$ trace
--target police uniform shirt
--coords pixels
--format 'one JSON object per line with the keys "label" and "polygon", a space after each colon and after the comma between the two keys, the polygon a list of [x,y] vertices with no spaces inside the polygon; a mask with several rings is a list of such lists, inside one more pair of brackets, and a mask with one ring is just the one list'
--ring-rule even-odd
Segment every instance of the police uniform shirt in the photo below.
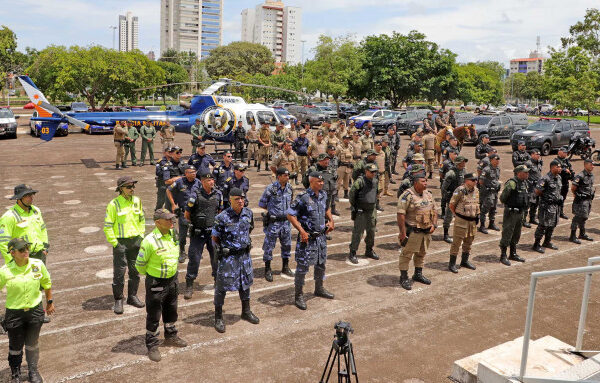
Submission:
{"label": "police uniform shirt", "polygon": [[353,149],[351,144],[346,145],[343,143],[337,146],[337,155],[339,159],[339,166],[348,166],[352,164],[353,160]]}
{"label": "police uniform shirt", "polygon": [[182,163],[171,160],[165,163],[166,167],[166,169],[164,165],[162,168],[163,169],[162,173],[162,177],[163,181],[166,181],[172,178],[181,176],[183,175],[183,171],[181,169]]}
{"label": "police uniform shirt", "polygon": [[413,186],[402,194],[398,200],[397,209],[397,213],[405,215],[405,219],[406,225],[413,226],[424,229],[432,226],[433,222],[432,214],[436,214],[436,204],[430,191],[425,189],[420,196],[416,191]]}
{"label": "police uniform shirt", "polygon": [[194,153],[189,159],[187,164],[192,165],[197,169],[197,179],[204,173],[208,173],[210,170],[209,165],[216,166],[216,162],[214,160],[209,154],[200,155],[197,153]]}
{"label": "police uniform shirt", "polygon": [[530,154],[525,151],[520,151],[518,150],[512,153],[512,162],[514,167],[518,167],[517,166],[526,164],[526,162],[531,160]]}
{"label": "police uniform shirt", "polygon": [[178,207],[185,208],[185,205],[189,198],[195,195],[197,189],[201,187],[201,183],[198,179],[194,179],[191,183],[186,177],[182,177],[169,186],[168,188],[171,192],[173,196],[174,200]]}
{"label": "police uniform shirt", "polygon": [[479,160],[480,160],[487,157],[487,153],[488,153],[490,149],[492,149],[491,145],[481,143],[476,146],[475,153],[475,158]]}
{"label": "police uniform shirt", "polygon": [[238,215],[231,207],[226,209],[215,217],[215,222],[212,231],[212,236],[219,237],[220,245],[233,251],[238,251],[248,247],[251,243],[249,232],[254,228],[253,212],[244,206]]}
{"label": "police uniform shirt", "polygon": [[258,203],[259,207],[266,209],[270,215],[279,218],[285,218],[293,197],[293,189],[288,182],[283,188],[280,183],[277,181],[274,182],[265,189]]}
{"label": "police uniform shirt", "polygon": [[248,140],[250,143],[254,143],[258,142],[259,135],[259,131],[255,127],[250,129],[246,132],[246,136]]}
{"label": "police uniform shirt", "polygon": [[[467,217],[474,218],[478,216],[480,212],[479,197],[479,191],[475,186],[471,191],[464,185],[460,185],[454,192],[449,202],[455,207],[455,211],[458,217],[460,218],[459,214]],[[466,223],[472,222],[472,226],[475,226],[475,221],[457,220],[455,224],[457,224],[461,227],[467,227]]]}
{"label": "police uniform shirt", "polygon": [[358,160],[361,158],[362,154],[362,142],[359,140],[354,140],[352,141],[351,141],[353,157],[354,160]]}
{"label": "police uniform shirt", "polygon": [[317,195],[310,187],[304,192],[300,193],[291,204],[287,212],[290,216],[295,216],[306,232],[323,232],[326,225],[326,206],[327,196],[325,192],[321,191]]}
{"label": "police uniform shirt", "polygon": [[243,195],[245,202],[245,206],[249,205],[248,204],[248,200],[247,195],[249,188],[249,180],[245,175],[238,179],[235,175],[225,184],[222,192],[224,201],[229,201],[229,194],[232,189],[236,187],[242,190]]}
{"label": "police uniform shirt", "polygon": [[485,190],[489,193],[496,193],[499,189],[500,168],[498,166],[494,168],[493,166],[489,165],[484,168],[480,177],[481,180],[483,180],[483,185],[487,190]]}
{"label": "police uniform shirt", "polygon": [[46,290],[51,288],[51,282],[50,275],[42,261],[30,257],[28,263],[23,266],[19,266],[12,260],[0,268],[0,289],[6,287],[6,301],[5,305],[7,309],[18,310],[34,308],[42,301],[42,294],[40,287]]}
{"label": "police uniform shirt", "polygon": [[307,156],[307,154],[308,148],[310,144],[309,140],[305,137],[298,137],[294,142],[292,146],[292,148],[297,155],[303,156]]}
{"label": "police uniform shirt", "polygon": [[220,189],[222,189],[224,185],[234,177],[234,166],[232,162],[228,167],[223,163],[221,163],[220,166],[213,171],[213,174],[215,178],[215,185]]}
{"label": "police uniform shirt", "polygon": [[288,154],[283,150],[276,154],[272,165],[276,168],[283,167],[287,169],[291,173],[297,173],[297,159],[296,154],[291,150]]}
{"label": "police uniform shirt", "polygon": [[[193,222],[194,215],[200,204],[198,199],[203,198],[209,200],[213,198],[217,201],[215,212],[214,211],[215,215],[222,209],[223,205],[223,196],[221,191],[215,188],[208,194],[201,184],[196,191],[196,195],[191,197],[187,202],[185,210],[189,212],[192,217]],[[202,211],[208,216],[210,216],[212,212],[204,210]],[[209,217],[210,221],[208,226],[212,226],[212,221],[214,217]]]}

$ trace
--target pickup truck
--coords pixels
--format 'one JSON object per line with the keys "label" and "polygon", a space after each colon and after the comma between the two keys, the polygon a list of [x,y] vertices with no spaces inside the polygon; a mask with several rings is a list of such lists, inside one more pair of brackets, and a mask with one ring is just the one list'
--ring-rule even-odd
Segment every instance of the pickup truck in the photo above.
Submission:
{"label": "pickup truck", "polygon": [[[499,115],[479,115],[474,117],[467,122],[467,124],[475,126],[478,138],[483,134],[487,134],[492,142],[497,142],[502,140],[509,141],[514,133],[515,132],[525,128],[528,124],[527,116],[524,114],[503,114]],[[467,139],[467,142],[475,142],[474,138],[470,139]]]}

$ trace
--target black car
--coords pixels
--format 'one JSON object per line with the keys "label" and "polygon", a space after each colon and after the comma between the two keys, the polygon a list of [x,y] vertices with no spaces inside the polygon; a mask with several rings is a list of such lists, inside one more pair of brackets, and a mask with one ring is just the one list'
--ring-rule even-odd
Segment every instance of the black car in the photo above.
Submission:
{"label": "black car", "polygon": [[423,127],[423,120],[427,117],[427,113],[432,111],[428,109],[416,109],[404,112],[401,112],[398,117],[397,130],[406,134],[410,135],[417,131],[417,129]]}
{"label": "black car", "polygon": [[540,120],[513,134],[510,142],[513,149],[517,151],[518,141],[525,141],[528,150],[534,148],[539,149],[542,155],[547,156],[553,150],[569,144],[572,137],[577,133],[590,137],[590,129],[584,121],[572,119],[548,118],[540,118]]}
{"label": "black car", "polygon": [[358,109],[355,107],[351,105],[340,105],[339,110],[339,118],[345,120],[352,116],[359,114]]}
{"label": "black car", "polygon": [[[510,140],[512,136],[515,132],[525,128],[528,124],[527,116],[524,114],[503,114],[499,115],[478,115],[469,120],[467,124],[475,126],[477,133],[477,137],[479,137],[483,134],[487,134],[492,142],[497,142],[503,140]],[[466,142],[476,142],[474,137],[471,139],[467,139]]]}
{"label": "black car", "polygon": [[385,111],[382,117],[376,117],[371,120],[375,134],[385,134],[389,128],[396,124],[397,124],[400,112],[392,111]]}

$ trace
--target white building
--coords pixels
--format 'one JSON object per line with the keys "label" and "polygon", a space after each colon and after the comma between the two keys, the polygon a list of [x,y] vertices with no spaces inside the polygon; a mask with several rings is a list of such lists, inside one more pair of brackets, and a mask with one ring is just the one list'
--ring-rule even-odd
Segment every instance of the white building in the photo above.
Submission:
{"label": "white building", "polygon": [[206,58],[214,48],[222,45],[222,22],[223,0],[161,0],[161,9],[160,44],[161,54],[170,48],[180,52],[192,51],[196,53],[200,59]]}
{"label": "white building", "polygon": [[257,5],[254,9],[249,8],[242,11],[242,25],[241,40],[260,44],[265,46],[272,52],[276,62],[283,62],[292,65],[300,63],[302,55],[301,39],[302,29],[302,11],[300,7],[284,6],[283,1],[269,0],[265,0],[265,3]]}
{"label": "white building", "polygon": [[132,15],[132,12],[127,12],[126,16],[122,15],[119,15],[119,51],[124,52],[138,49],[139,38],[138,29],[138,17]]}

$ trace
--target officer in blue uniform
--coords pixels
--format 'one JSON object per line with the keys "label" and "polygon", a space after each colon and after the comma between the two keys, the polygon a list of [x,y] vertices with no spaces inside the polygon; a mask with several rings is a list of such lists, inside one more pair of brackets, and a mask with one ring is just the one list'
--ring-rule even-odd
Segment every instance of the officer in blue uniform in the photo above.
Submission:
{"label": "officer in blue uniform", "polygon": [[202,174],[210,172],[211,170],[209,166],[215,167],[216,163],[210,154],[206,154],[206,150],[204,142],[200,142],[196,148],[196,153],[190,156],[187,164],[192,165],[196,168],[197,174],[198,179]]}
{"label": "officer in blue uniform", "polygon": [[289,221],[298,230],[297,243],[295,253],[295,258],[297,265],[295,276],[295,304],[299,309],[306,310],[306,305],[303,295],[303,285],[310,266],[314,266],[315,291],[313,295],[333,300],[334,295],[326,290],[323,285],[325,274],[325,266],[327,255],[327,247],[325,235],[334,229],[334,224],[331,210],[326,207],[327,195],[323,190],[324,178],[321,172],[312,171],[309,175],[309,187],[295,198],[287,212]]}
{"label": "officer in blue uniform", "polygon": [[245,202],[245,207],[249,206],[248,205],[248,200],[247,195],[249,188],[249,179],[244,175],[247,169],[247,165],[243,163],[236,163],[234,166],[234,176],[227,182],[225,184],[222,191],[223,195],[223,201],[224,209],[229,207],[229,192],[235,187],[241,189],[243,193]]}
{"label": "officer in blue uniform", "polygon": [[281,245],[282,269],[282,273],[291,277],[295,276],[289,267],[289,260],[291,253],[291,225],[287,218],[287,212],[293,198],[293,189],[288,182],[290,174],[288,169],[284,167],[279,167],[276,171],[277,181],[268,186],[263,193],[259,201],[259,206],[267,211],[262,214],[263,218],[263,229],[265,236],[263,247],[264,254],[263,259],[265,263],[265,279],[269,282],[273,281],[272,271],[270,265],[273,258],[272,254],[278,238]]}
{"label": "officer in blue uniform", "polygon": [[165,148],[165,156],[156,166],[157,201],[155,211],[163,207],[163,206],[169,210],[173,210],[170,200],[167,198],[166,193],[167,188],[171,185],[183,175],[182,165],[180,161],[182,153],[182,148],[176,146]]}
{"label": "officer in blue uniform", "polygon": [[180,247],[179,259],[179,263],[185,262],[186,255],[185,250],[189,228],[189,222],[184,215],[187,201],[195,195],[197,190],[200,186],[200,182],[196,177],[196,169],[191,165],[186,165],[183,167],[184,171],[184,176],[178,179],[167,188],[167,196],[171,204],[174,208],[173,211],[178,219],[179,249]]}
{"label": "officer in blue uniform", "polygon": [[186,281],[186,288],[184,294],[184,299],[191,299],[193,294],[193,283],[197,276],[203,250],[205,245],[209,253],[212,271],[212,276],[215,277],[216,273],[217,263],[211,238],[211,233],[215,220],[216,215],[222,210],[222,195],[220,191],[214,187],[214,179],[212,173],[204,173],[201,177],[201,185],[196,191],[195,195],[190,198],[187,202],[185,214],[185,218],[191,222],[190,233],[190,244],[188,253],[189,261],[187,266]]}
{"label": "officer in blue uniform", "polygon": [[234,174],[234,166],[232,162],[233,158],[231,151],[226,151],[223,156],[223,160],[219,166],[213,170],[213,173],[215,180],[216,187],[220,190],[223,191],[225,184],[233,178]]}
{"label": "officer in blue uniform", "polygon": [[218,264],[214,298],[215,312],[215,329],[221,333],[225,332],[225,324],[223,320],[222,312],[226,291],[238,291],[242,304],[242,311],[241,318],[253,324],[259,324],[259,318],[250,311],[250,287],[253,282],[253,271],[252,260],[250,256],[251,243],[250,234],[254,227],[253,212],[244,206],[244,199],[242,190],[234,187],[230,192],[230,201],[231,207],[217,215],[212,232],[212,238],[214,245],[218,250]]}

